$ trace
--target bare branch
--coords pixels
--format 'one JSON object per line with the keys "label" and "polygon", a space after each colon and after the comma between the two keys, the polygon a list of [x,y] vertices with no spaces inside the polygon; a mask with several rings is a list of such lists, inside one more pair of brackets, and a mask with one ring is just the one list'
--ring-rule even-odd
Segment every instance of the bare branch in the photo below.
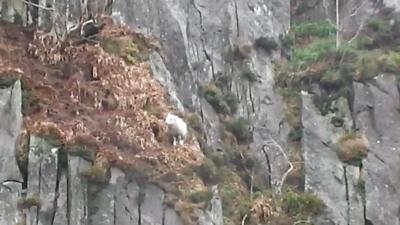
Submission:
{"label": "bare branch", "polygon": [[22,0],[23,3],[34,6],[41,9],[50,11],[54,11],[54,8],[48,8],[44,6],[42,6],[38,4],[26,1],[27,0]]}
{"label": "bare branch", "polygon": [[352,17],[357,15],[360,10],[364,5],[367,1],[363,1],[359,6],[359,7],[355,9],[352,13],[344,18],[345,19],[349,18],[347,17]]}
{"label": "bare branch", "polygon": [[336,48],[338,49],[340,45],[340,33],[341,29],[340,25],[340,21],[339,4],[339,0],[336,0]]}
{"label": "bare branch", "polygon": [[348,42],[349,43],[350,43],[356,39],[358,37],[362,30],[364,26],[365,21],[364,23],[363,21],[362,25],[361,23],[356,33]]}
{"label": "bare branch", "polygon": [[245,225],[245,220],[247,219],[248,215],[249,214],[245,214],[242,219],[241,225]]}
{"label": "bare branch", "polygon": [[281,192],[282,187],[289,173],[293,170],[294,166],[293,165],[290,161],[287,155],[280,145],[273,139],[271,137],[271,140],[264,143],[266,145],[271,145],[277,147],[278,149],[282,154],[289,165],[289,166],[288,170],[284,173],[282,177],[277,190],[277,194],[280,194]]}
{"label": "bare branch", "polygon": [[310,224],[311,222],[309,219],[307,220],[299,220],[293,223],[293,225],[302,224],[303,223]]}

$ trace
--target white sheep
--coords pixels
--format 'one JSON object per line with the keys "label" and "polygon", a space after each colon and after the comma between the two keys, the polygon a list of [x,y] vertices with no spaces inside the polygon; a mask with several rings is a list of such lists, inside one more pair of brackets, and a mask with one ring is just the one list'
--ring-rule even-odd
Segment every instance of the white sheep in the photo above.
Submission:
{"label": "white sheep", "polygon": [[172,136],[173,140],[173,145],[175,146],[178,139],[179,144],[182,145],[183,145],[184,139],[185,139],[188,132],[187,124],[179,117],[173,114],[169,113],[168,113],[166,117],[165,122],[168,126],[168,132],[170,139]]}

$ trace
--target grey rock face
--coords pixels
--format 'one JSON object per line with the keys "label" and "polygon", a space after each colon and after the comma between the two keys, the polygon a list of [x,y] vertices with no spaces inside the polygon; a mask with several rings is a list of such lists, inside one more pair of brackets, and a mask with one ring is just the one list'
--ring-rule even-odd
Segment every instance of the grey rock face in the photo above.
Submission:
{"label": "grey rock face", "polygon": [[[28,224],[39,224],[43,225],[52,224],[55,215],[57,210],[56,205],[58,194],[56,189],[58,180],[58,159],[57,154],[53,154],[51,150],[55,148],[45,140],[35,136],[31,136],[30,141],[30,146],[28,170],[28,177],[27,198],[32,198],[37,199],[40,203],[42,207],[35,207],[30,210],[28,218]],[[66,192],[62,193],[66,195]]]}
{"label": "grey rock face", "polygon": [[18,180],[22,180],[22,178],[18,168],[14,154],[15,148],[15,143],[18,135],[19,135],[22,123],[21,102],[21,85],[20,81],[16,81],[14,85],[7,89],[0,89],[0,143],[2,143],[0,147],[0,182],[10,179]]}
{"label": "grey rock face", "polygon": [[70,224],[83,225],[87,225],[88,206],[87,201],[88,203],[87,185],[86,181],[80,177],[80,173],[89,167],[90,164],[86,161],[78,157],[68,156],[68,172],[67,176],[68,182],[68,200],[70,203],[70,207],[69,218]]}
{"label": "grey rock face", "polygon": [[149,184],[142,187],[140,186],[134,181],[129,182],[125,179],[119,178],[116,184],[104,186],[91,185],[89,190],[90,196],[88,204],[90,210],[89,213],[89,224],[105,224],[103,225],[119,224],[123,225],[128,224],[134,224],[175,225],[181,225],[182,223],[179,217],[175,211],[163,205],[164,193],[160,188]]}
{"label": "grey rock face", "polygon": [[[305,189],[319,196],[323,201],[327,207],[323,215],[316,220],[316,224],[364,224],[362,197],[358,191],[359,168],[343,164],[339,159],[336,153],[331,146],[344,134],[344,129],[335,127],[330,123],[330,118],[321,116],[319,110],[314,106],[311,95],[302,95],[302,119],[303,129],[302,148],[304,152],[305,174]],[[347,108],[340,110],[350,112]],[[351,114],[346,116],[351,119]]]}
{"label": "grey rock face", "polygon": [[212,187],[213,196],[209,204],[208,208],[205,212],[201,212],[199,217],[198,224],[201,225],[223,225],[223,214],[221,198],[218,192],[218,188],[216,185]]}
{"label": "grey rock face", "polygon": [[20,131],[22,122],[21,103],[21,85],[20,81],[16,81],[12,87],[5,89],[0,89],[0,154],[0,224],[9,224],[16,223],[21,221],[20,212],[17,208],[17,204],[18,200],[21,196],[22,184],[10,180],[13,180],[22,182],[22,177],[18,168],[14,153],[15,149],[15,142]]}
{"label": "grey rock face", "polygon": [[182,104],[177,96],[175,84],[173,82],[171,75],[163,62],[161,57],[158,53],[154,52],[152,52],[149,57],[151,69],[153,74],[153,77],[163,85],[167,90],[170,96],[170,100],[173,105],[180,111],[183,112],[184,108]]}
{"label": "grey rock face", "polygon": [[357,128],[366,135],[370,145],[370,151],[367,158],[363,161],[363,171],[365,175],[366,209],[366,219],[375,225],[392,224],[400,224],[398,210],[400,207],[399,195],[400,181],[398,174],[399,151],[400,117],[398,110],[400,106],[399,99],[399,94],[395,77],[387,75],[381,75],[376,77],[375,81],[366,84],[354,83],[354,92],[355,94],[354,107],[355,120]]}

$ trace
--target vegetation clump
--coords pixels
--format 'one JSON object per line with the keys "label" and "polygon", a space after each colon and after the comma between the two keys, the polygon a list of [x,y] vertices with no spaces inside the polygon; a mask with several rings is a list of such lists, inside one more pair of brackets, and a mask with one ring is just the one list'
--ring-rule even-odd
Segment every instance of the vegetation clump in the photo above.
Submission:
{"label": "vegetation clump", "polygon": [[309,193],[300,193],[289,190],[283,193],[282,198],[283,209],[291,216],[298,219],[306,219],[312,216],[318,215],[324,207],[324,203],[318,198],[314,195]]}
{"label": "vegetation clump", "polygon": [[363,137],[357,134],[353,133],[348,133],[339,139],[338,144],[337,153],[341,161],[351,164],[356,164],[358,165],[364,157],[366,157],[368,153],[368,149],[366,141]]}
{"label": "vegetation clump", "polygon": [[18,209],[22,210],[23,209],[30,209],[32,207],[38,207],[38,209],[41,205],[41,201],[39,197],[35,196],[30,196],[32,197],[25,197],[18,200],[17,205]]}
{"label": "vegetation clump", "polygon": [[300,38],[308,37],[315,37],[324,38],[335,35],[336,31],[336,29],[332,24],[327,21],[314,21],[316,22],[303,23],[294,25],[292,29],[296,36]]}
{"label": "vegetation clump", "polygon": [[322,115],[332,112],[331,106],[333,101],[340,97],[351,98],[352,86],[352,81],[357,81],[362,82],[370,80],[381,73],[400,74],[400,42],[397,41],[400,36],[400,17],[396,14],[390,15],[382,15],[378,15],[368,20],[365,26],[357,36],[351,41],[343,41],[340,46],[336,46],[336,41],[335,37],[336,31],[332,25],[325,21],[297,24],[293,26],[288,35],[281,37],[282,45],[291,48],[292,52],[292,56],[289,61],[284,61],[276,65],[276,72],[275,81],[276,87],[297,92],[301,90],[311,90],[313,84],[317,84],[321,89],[321,93],[314,98],[314,102],[320,110]]}
{"label": "vegetation clump", "polygon": [[213,161],[207,158],[205,158],[201,165],[197,166],[194,167],[194,170],[197,175],[207,184],[215,184],[219,182],[221,178],[219,172],[218,168],[215,165]]}
{"label": "vegetation clump", "polygon": [[278,43],[271,37],[260,37],[256,39],[254,43],[255,46],[263,49],[267,52],[270,52],[274,50],[277,50],[279,46],[278,47]]}
{"label": "vegetation clump", "polygon": [[190,194],[189,198],[190,198],[193,203],[197,203],[206,202],[210,201],[212,197],[212,192],[209,190],[205,190],[207,191],[198,191]]}
{"label": "vegetation clump", "polygon": [[201,92],[204,97],[211,105],[217,113],[225,114],[230,115],[228,114],[233,114],[236,112],[238,103],[235,97],[231,94],[223,94],[221,90],[214,84],[209,84],[201,87]]}
{"label": "vegetation clump", "polygon": [[81,175],[89,180],[93,182],[99,182],[99,183],[108,181],[107,180],[107,174],[108,170],[107,169],[104,165],[98,164],[94,164],[89,168],[81,172]]}
{"label": "vegetation clump", "polygon": [[250,122],[246,119],[242,117],[239,117],[239,118],[231,120],[232,121],[227,122],[226,126],[227,130],[231,132],[236,138],[238,142],[246,143],[252,140],[252,133],[250,129]]}
{"label": "vegetation clump", "polygon": [[132,64],[136,64],[146,59],[146,55],[144,54],[143,53],[143,48],[137,43],[132,40],[128,37],[121,37],[119,38],[110,38],[104,39],[101,43],[102,48],[107,52],[121,57],[126,63],[132,65]]}
{"label": "vegetation clump", "polygon": [[268,192],[257,193],[256,198],[252,200],[243,202],[240,207],[239,213],[242,219],[245,219],[246,224],[264,224],[271,222],[274,224],[292,224],[296,221],[300,221],[302,220],[307,221],[312,217],[321,213],[324,207],[324,203],[313,194],[296,192],[291,190],[285,190],[281,195]]}

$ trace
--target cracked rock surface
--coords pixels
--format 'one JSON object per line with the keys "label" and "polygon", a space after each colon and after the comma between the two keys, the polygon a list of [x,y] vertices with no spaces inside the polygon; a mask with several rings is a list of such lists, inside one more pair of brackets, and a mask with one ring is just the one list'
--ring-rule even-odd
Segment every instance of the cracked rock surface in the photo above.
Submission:
{"label": "cracked rock surface", "polygon": [[0,224],[8,224],[20,222],[20,215],[17,209],[17,202],[21,194],[22,188],[21,181],[22,183],[22,178],[15,160],[14,151],[15,149],[14,144],[20,131],[22,122],[21,103],[21,83],[18,81],[11,87],[4,89],[0,89],[0,169]]}
{"label": "cracked rock surface", "polygon": [[400,115],[398,110],[400,105],[399,99],[400,99],[395,77],[387,75],[381,75],[376,77],[374,81],[369,82],[365,84],[358,83],[354,83],[355,100],[354,98],[355,121],[358,128],[367,135],[370,145],[370,152],[365,160],[363,164],[363,170],[366,178],[365,182],[366,202],[366,220],[375,225],[392,224],[400,224],[398,210],[400,207],[399,199],[400,187],[400,179],[398,175],[399,155]]}

